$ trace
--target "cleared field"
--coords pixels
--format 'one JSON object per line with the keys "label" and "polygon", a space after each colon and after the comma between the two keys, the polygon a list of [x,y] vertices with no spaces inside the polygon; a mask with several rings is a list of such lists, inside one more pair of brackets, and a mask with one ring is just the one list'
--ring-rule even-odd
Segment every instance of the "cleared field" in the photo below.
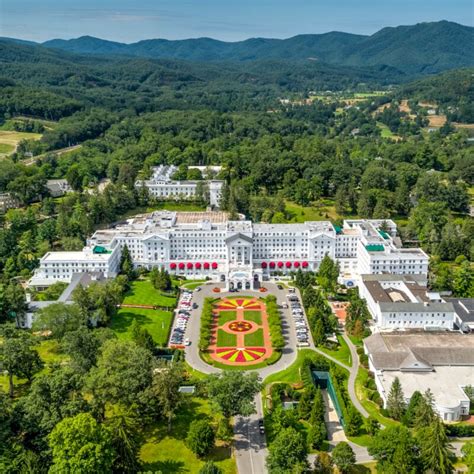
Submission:
{"label": "cleared field", "polygon": [[132,304],[141,305],[158,306],[174,308],[176,304],[176,298],[165,296],[155,289],[149,280],[139,280],[131,282],[130,289],[126,294],[122,304]]}
{"label": "cleared field", "polygon": [[12,131],[0,130],[0,157],[9,155],[15,151],[17,146],[20,141],[25,140],[37,140],[41,139],[42,135],[35,133],[20,132]]}
{"label": "cleared field", "polygon": [[430,115],[428,116],[429,122],[429,127],[438,128],[442,127],[446,122],[447,118],[446,119],[446,115],[442,114],[438,115]]}
{"label": "cleared field", "polygon": [[289,216],[288,222],[296,222],[300,223],[308,221],[334,220],[340,217],[336,212],[333,201],[326,199],[321,200],[313,206],[302,206],[292,202],[288,201],[285,202],[285,208]]}
{"label": "cleared field", "polygon": [[156,344],[163,347],[167,344],[172,320],[172,313],[167,311],[143,309],[139,308],[124,308],[119,310],[116,316],[112,319],[111,328],[116,334],[119,339],[129,340],[132,339],[132,325],[134,320],[138,321],[141,327],[147,330],[151,335]]}

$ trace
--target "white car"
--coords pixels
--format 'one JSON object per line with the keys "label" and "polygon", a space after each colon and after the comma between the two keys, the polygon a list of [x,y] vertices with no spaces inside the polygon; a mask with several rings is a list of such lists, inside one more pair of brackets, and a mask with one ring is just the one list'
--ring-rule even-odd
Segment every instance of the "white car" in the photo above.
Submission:
{"label": "white car", "polygon": [[190,339],[188,338],[187,337],[184,341],[184,345],[187,346],[189,346],[191,343]]}

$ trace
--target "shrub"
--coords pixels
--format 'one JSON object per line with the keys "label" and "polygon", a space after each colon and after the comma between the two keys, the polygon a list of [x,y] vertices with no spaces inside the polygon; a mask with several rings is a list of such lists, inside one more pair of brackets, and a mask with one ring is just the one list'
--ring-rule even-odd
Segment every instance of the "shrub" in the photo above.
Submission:
{"label": "shrub", "polygon": [[207,420],[196,420],[191,423],[186,440],[187,445],[198,457],[202,457],[209,453],[214,446],[215,438],[214,430]]}

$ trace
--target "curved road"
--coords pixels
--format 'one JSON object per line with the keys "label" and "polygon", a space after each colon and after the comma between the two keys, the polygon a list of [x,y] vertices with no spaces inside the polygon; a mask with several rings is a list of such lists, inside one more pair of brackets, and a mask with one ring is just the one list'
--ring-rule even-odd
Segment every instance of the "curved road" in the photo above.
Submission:
{"label": "curved road", "polygon": [[[281,303],[286,301],[287,289],[279,290],[276,284],[265,281],[265,286],[269,289],[269,293],[262,293],[250,290],[243,290],[238,293],[223,292],[215,293],[211,290],[216,286],[221,288],[225,285],[208,282],[202,285],[200,291],[193,292],[193,302],[199,306],[192,310],[185,336],[189,338],[192,343],[185,350],[186,360],[191,367],[206,374],[218,373],[222,370],[208,364],[201,359],[198,346],[200,331],[200,314],[203,302],[206,297],[234,297],[241,295],[263,296],[270,293],[275,295],[280,306],[282,317],[283,334],[286,342],[281,358],[273,365],[255,370],[263,381],[270,374],[286,369],[295,362],[298,350],[294,323],[290,309],[281,308]],[[263,418],[262,398],[258,393],[255,398],[256,413],[248,417],[237,417],[234,424],[235,444],[235,453],[238,472],[248,474],[260,474],[266,472],[265,463],[267,452],[264,436],[259,434],[258,420]],[[348,337],[344,333],[343,337],[351,350],[352,368],[316,348],[310,335],[309,348],[349,371],[348,391],[352,401],[361,414],[365,417],[369,416],[367,412],[357,398],[355,391],[355,380],[358,371],[359,361],[356,349]],[[357,455],[358,462],[365,462],[370,459],[366,449],[351,443]]]}

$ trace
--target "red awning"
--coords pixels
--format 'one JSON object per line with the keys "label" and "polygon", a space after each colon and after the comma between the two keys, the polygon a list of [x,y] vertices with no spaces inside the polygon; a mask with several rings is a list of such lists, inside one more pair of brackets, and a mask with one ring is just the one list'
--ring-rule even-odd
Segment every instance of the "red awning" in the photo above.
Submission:
{"label": "red awning", "polygon": [[286,265],[286,268],[291,268],[292,264],[291,262],[287,261],[285,265]]}
{"label": "red awning", "polygon": [[280,269],[281,268],[284,266],[284,263],[280,261],[280,262],[277,263],[277,265]]}
{"label": "red awning", "polygon": [[170,267],[172,270],[176,269],[177,266],[176,263],[172,263],[171,262]]}
{"label": "red awning", "polygon": [[196,270],[197,269],[201,269],[202,266],[201,263],[197,262],[195,265]]}
{"label": "red awning", "polygon": [[293,262],[295,263],[293,264],[295,268],[299,268],[300,266],[300,262],[296,261],[297,262]]}
{"label": "red awning", "polygon": [[210,264],[207,262],[205,262],[204,265],[204,269],[209,269],[210,268]]}
{"label": "red awning", "polygon": [[267,269],[267,262],[262,262],[261,264],[261,268],[265,269],[266,267]]}
{"label": "red awning", "polygon": [[187,265],[187,269],[193,269],[193,264],[192,262],[188,262]]}
{"label": "red awning", "polygon": [[215,262],[213,262],[212,265],[212,269],[217,269],[218,268],[218,264]]}
{"label": "red awning", "polygon": [[302,267],[305,268],[307,268],[309,266],[308,262],[304,261],[302,263]]}
{"label": "red awning", "polygon": [[178,266],[179,266],[179,269],[184,269],[185,268],[185,264],[181,262]]}
{"label": "red awning", "polygon": [[275,268],[276,265],[275,262],[270,262],[269,266],[271,267],[269,268]]}

